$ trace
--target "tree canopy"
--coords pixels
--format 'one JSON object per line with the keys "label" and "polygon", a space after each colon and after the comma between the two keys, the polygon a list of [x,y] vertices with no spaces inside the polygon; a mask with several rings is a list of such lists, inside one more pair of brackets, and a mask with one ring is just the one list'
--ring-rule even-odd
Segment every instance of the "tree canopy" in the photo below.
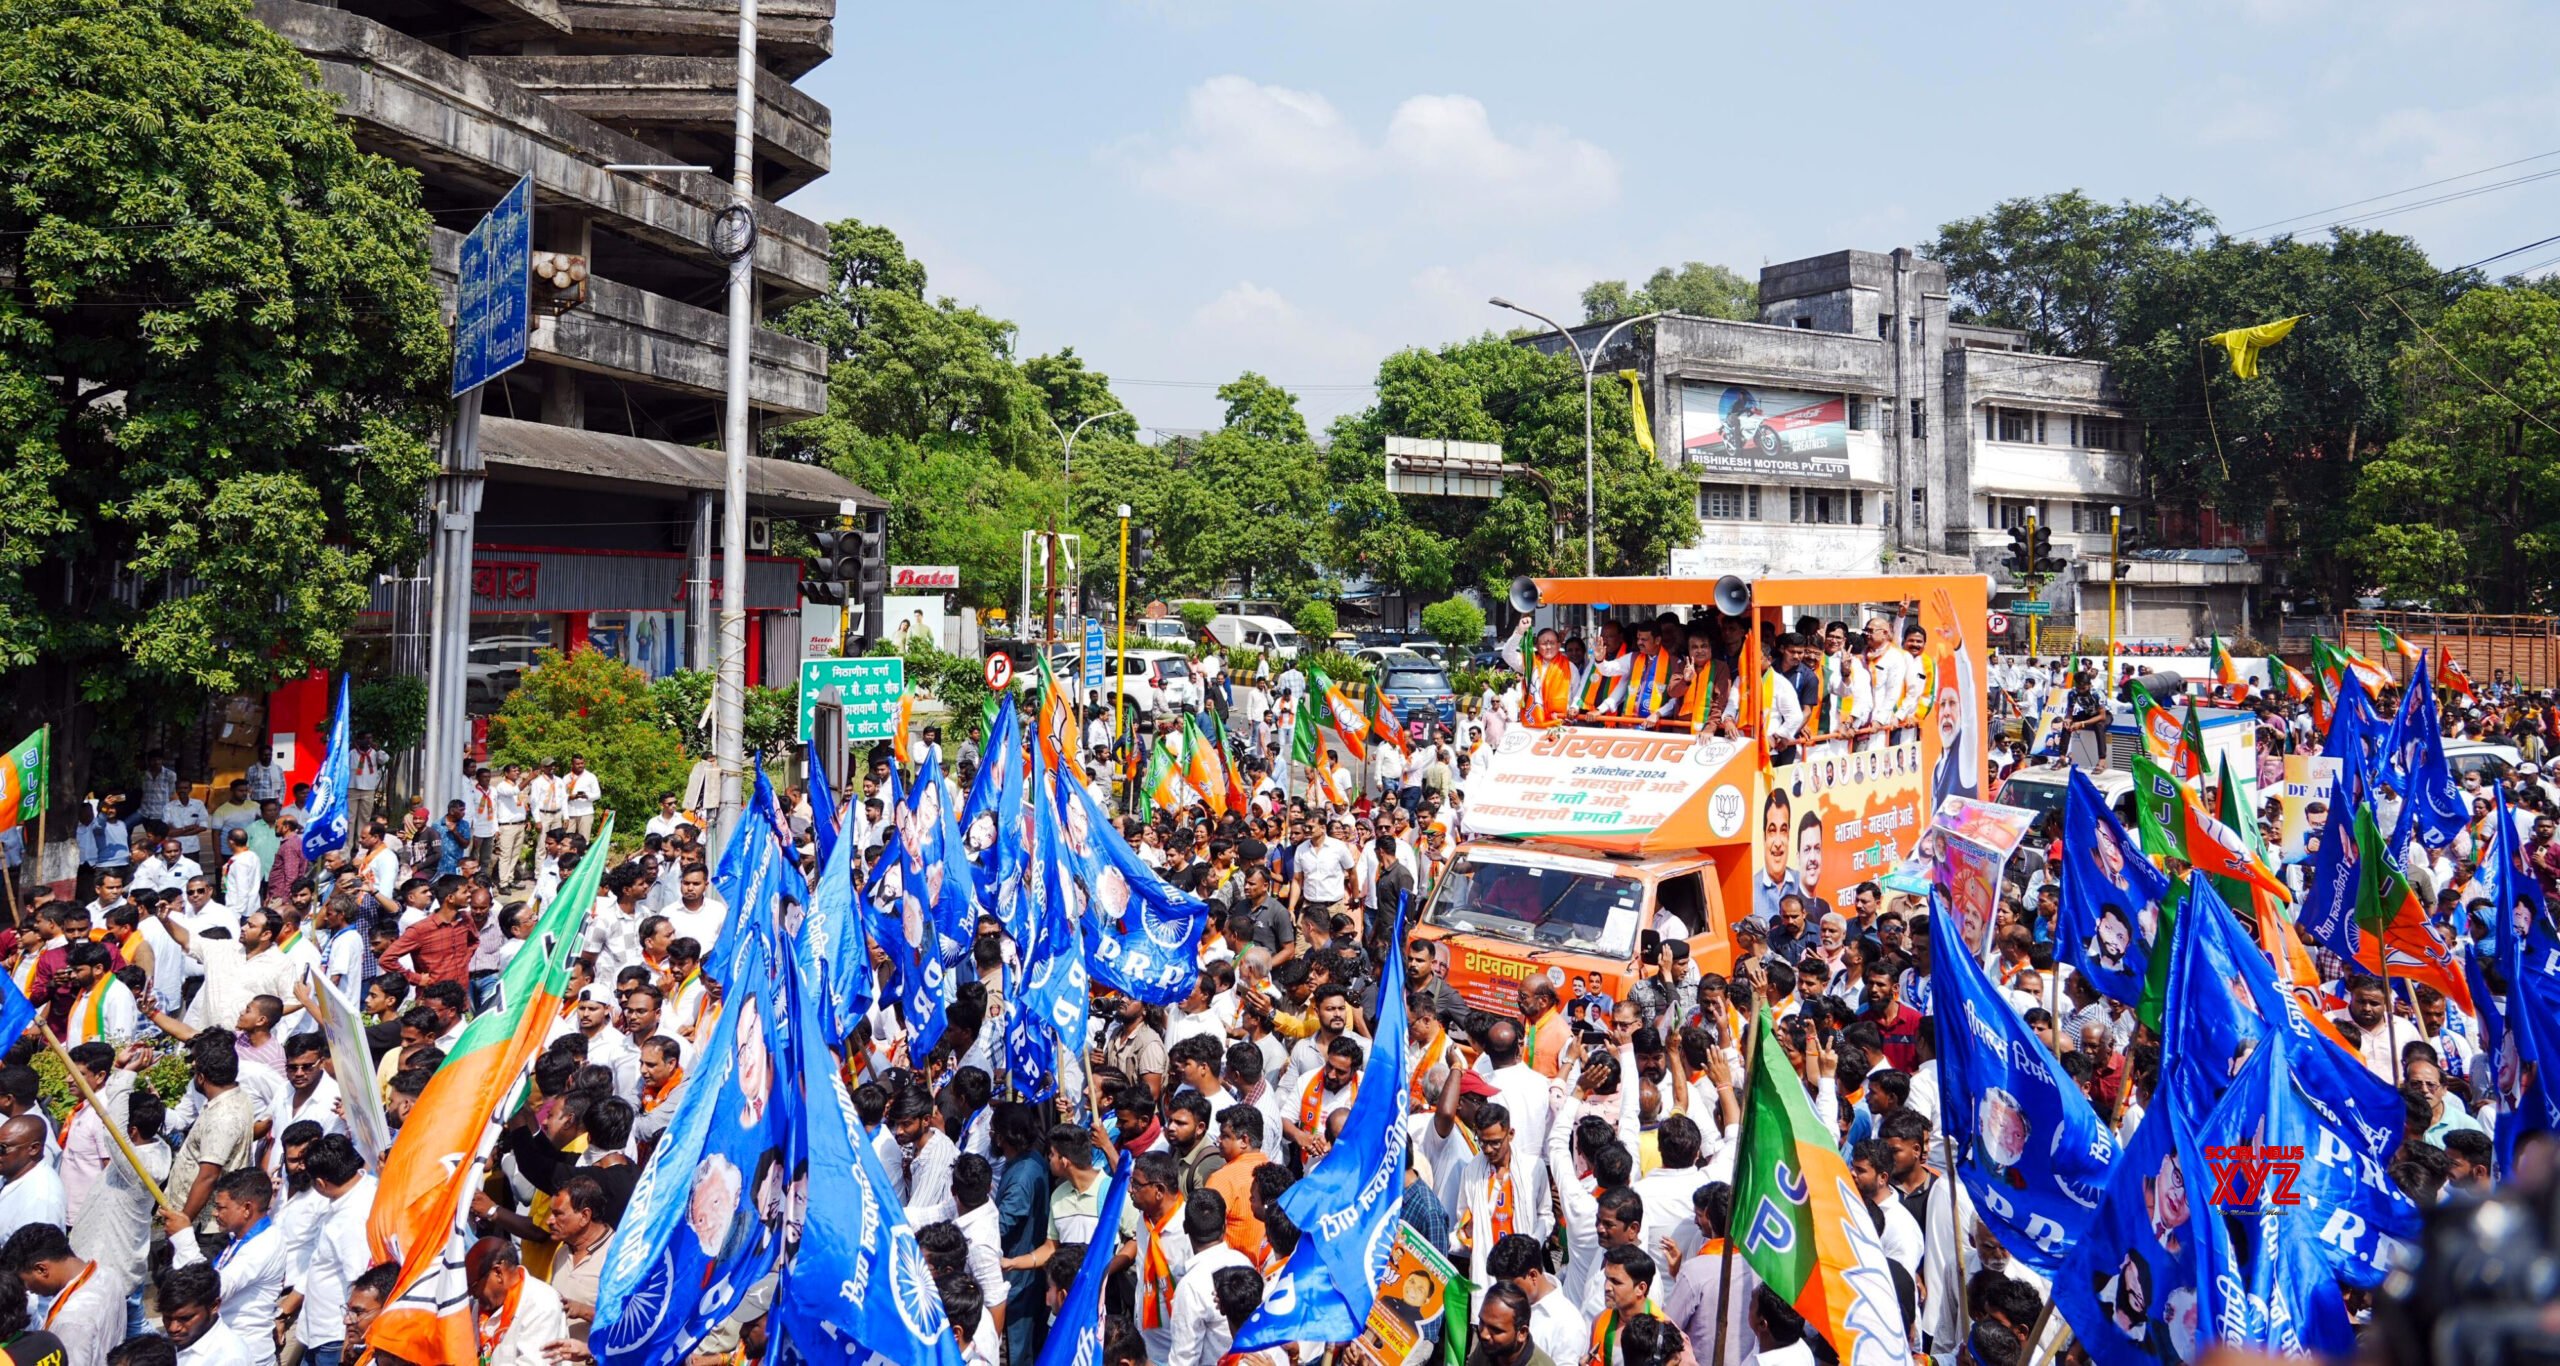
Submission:
{"label": "tree canopy", "polygon": [[1585,322],[1601,322],[1658,311],[1675,312],[1699,317],[1749,321],[1758,319],[1757,283],[1723,266],[1691,261],[1677,268],[1660,267],[1640,286],[1630,289],[1625,280],[1595,281],[1581,295]]}
{"label": "tree canopy", "polygon": [[358,150],[311,65],[234,0],[0,0],[0,160],[12,169],[0,197],[0,546],[0,647],[24,710],[128,718],[194,705],[207,693],[259,689],[339,657],[343,633],[367,601],[374,576],[414,554],[417,498],[437,465],[429,444],[448,351],[427,252],[429,224],[410,173]]}
{"label": "tree canopy", "polygon": [[2215,225],[2211,214],[2192,201],[2161,198],[2148,203],[2105,204],[2076,191],[2003,201],[1988,213],[1944,224],[1927,254],[1947,268],[1955,319],[2026,330],[2034,351],[2101,359],[2118,343],[2134,284],[2196,247]]}

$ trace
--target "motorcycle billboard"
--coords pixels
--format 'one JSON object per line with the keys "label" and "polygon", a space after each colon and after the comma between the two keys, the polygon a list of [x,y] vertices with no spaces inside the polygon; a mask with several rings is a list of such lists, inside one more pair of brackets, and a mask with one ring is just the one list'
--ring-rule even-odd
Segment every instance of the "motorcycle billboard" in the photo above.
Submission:
{"label": "motorcycle billboard", "polygon": [[1734,384],[1684,382],[1681,387],[1683,463],[1703,473],[1791,479],[1846,479],[1849,474],[1846,397]]}

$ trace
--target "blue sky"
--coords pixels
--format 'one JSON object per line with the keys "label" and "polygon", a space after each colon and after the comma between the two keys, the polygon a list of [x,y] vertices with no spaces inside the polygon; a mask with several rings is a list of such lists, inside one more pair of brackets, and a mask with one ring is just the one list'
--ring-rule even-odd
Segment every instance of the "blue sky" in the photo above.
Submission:
{"label": "blue sky", "polygon": [[[1846,247],[1887,250],[2008,197],[2079,187],[2103,199],[2193,196],[2235,231],[2560,148],[2560,91],[2548,78],[2551,15],[2519,0],[2252,0],[1898,6],[1627,3],[1611,7],[1409,0],[1064,0],[1003,4],[839,6],[835,58],[802,82],[834,111],[833,173],[789,202],[821,219],[850,215],[894,228],[930,270],[932,287],[1019,323],[1025,355],[1071,346],[1106,373],[1143,425],[1172,429],[1216,422],[1215,386],[1249,367],[1292,386],[1316,422],[1363,405],[1380,356],[1508,324],[1482,301],[1495,292],[1568,317],[1584,284],[1695,258],[1740,269]],[[2378,219],[2451,266],[2560,232],[2560,173],[2551,178]],[[2560,172],[2556,156],[2404,197],[2303,219],[2301,227],[2537,172]],[[2502,262],[2506,270],[2560,256],[2558,245]]]}

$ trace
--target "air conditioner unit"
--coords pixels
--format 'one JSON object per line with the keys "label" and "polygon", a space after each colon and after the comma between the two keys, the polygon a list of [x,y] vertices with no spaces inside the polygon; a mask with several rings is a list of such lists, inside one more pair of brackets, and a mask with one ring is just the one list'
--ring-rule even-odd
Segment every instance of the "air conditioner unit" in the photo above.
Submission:
{"label": "air conditioner unit", "polygon": [[[750,553],[770,553],[772,545],[772,526],[770,517],[752,515],[746,519],[746,550]],[[715,553],[725,550],[725,518],[719,516],[715,507],[712,535],[712,549]],[[680,546],[687,538],[680,528],[678,538]]]}

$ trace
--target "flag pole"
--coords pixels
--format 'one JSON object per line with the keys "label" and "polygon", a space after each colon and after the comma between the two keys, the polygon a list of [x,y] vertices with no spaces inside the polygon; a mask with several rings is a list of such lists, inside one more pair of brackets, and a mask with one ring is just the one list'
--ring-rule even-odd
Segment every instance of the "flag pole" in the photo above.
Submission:
{"label": "flag pole", "polygon": [[[28,853],[27,862],[34,868],[36,877],[42,882],[44,875],[42,861],[46,840],[46,829],[50,806],[51,772],[51,745],[50,722],[41,727],[44,762],[42,766],[45,791],[39,806],[36,846]],[[16,907],[12,903],[12,918],[16,922]]]}
{"label": "flag pole", "polygon": [[82,1071],[39,1013],[34,1025],[46,1045],[62,1064],[68,1079],[86,1103],[95,1110],[102,1124],[144,1188],[161,1210],[184,1217],[184,1211],[170,1200],[164,1189],[144,1168],[136,1151],[106,1105],[89,1083]]}
{"label": "flag pole", "polygon": [[2382,1025],[2391,1059],[2394,1089],[2403,1084],[2401,1050],[2391,1043],[2395,1018],[2396,992],[2390,967],[2388,942],[2377,933],[2377,959],[2386,1000],[2386,1010]]}
{"label": "flag pole", "polygon": [[[1725,1366],[1727,1331],[1731,1318],[1729,1305],[1739,1210],[1729,1207],[1718,1275],[1717,1317],[1712,1366]],[[1762,1006],[1755,994],[1752,1022],[1745,1040],[1741,1091],[1747,1100],[1756,1073],[1761,1032],[1758,1022]],[[1746,1102],[1742,1108],[1733,1146],[1738,1157],[1743,1152],[1753,1108]]]}
{"label": "flag pole", "polygon": [[[1957,1155],[1951,1132],[1941,1125],[1942,1149],[1946,1166],[1939,1180],[1947,1187],[1950,1225],[1954,1238],[1951,1261],[1958,1273],[1953,1302],[1955,1317],[1957,1350],[1961,1351],[1969,1336],[1968,1311],[1962,1283],[1962,1256],[1967,1243],[1960,1204],[1961,1190],[1957,1169]],[[2119,1101],[2124,1092],[2119,1088]]]}

